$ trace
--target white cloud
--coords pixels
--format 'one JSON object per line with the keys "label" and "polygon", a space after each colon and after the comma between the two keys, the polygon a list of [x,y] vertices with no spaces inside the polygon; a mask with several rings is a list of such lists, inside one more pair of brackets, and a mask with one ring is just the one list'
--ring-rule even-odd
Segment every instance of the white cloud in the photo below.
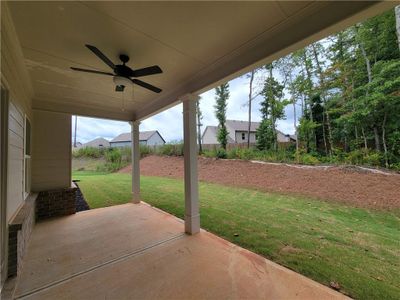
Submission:
{"label": "white cloud", "polygon": [[[143,121],[140,126],[140,130],[158,130],[167,142],[179,140],[183,140],[183,134],[182,105],[180,104]],[[78,117],[77,141],[86,142],[98,137],[103,137],[109,140],[121,133],[130,131],[130,126],[128,122],[123,122],[83,117]],[[246,105],[248,100],[248,91],[249,79],[243,76],[229,82],[230,88],[230,96],[227,108],[227,119],[248,120],[248,106]],[[214,114],[215,96],[214,90],[209,90],[201,95],[200,107],[203,113],[202,130],[209,125],[216,125],[217,121]],[[285,110],[286,116],[286,120],[278,120],[277,125],[278,129],[285,133],[294,134],[293,117],[293,105],[288,105]],[[252,111],[252,121],[261,121],[261,115],[259,111],[261,98],[260,96],[253,100]],[[297,105],[297,115],[299,116],[300,107]],[[74,133],[74,117],[72,127]]]}
{"label": "white cloud", "polygon": [[[130,126],[128,122],[113,121],[102,119],[83,117],[78,116],[77,127],[77,141],[84,143],[98,137],[102,137],[109,140],[113,138],[117,135],[121,133],[130,131]],[[75,118],[74,116],[72,119],[72,132],[74,135]]]}
{"label": "white cloud", "polygon": [[140,130],[146,131],[147,130],[158,130],[164,139],[168,142],[182,140],[183,138],[183,117],[182,110],[183,112],[182,103],[175,106],[141,122],[140,126]]}

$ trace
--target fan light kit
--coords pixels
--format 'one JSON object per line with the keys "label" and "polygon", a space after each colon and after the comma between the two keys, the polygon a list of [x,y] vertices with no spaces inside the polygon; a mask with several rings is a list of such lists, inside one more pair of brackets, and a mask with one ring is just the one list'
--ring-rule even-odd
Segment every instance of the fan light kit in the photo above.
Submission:
{"label": "fan light kit", "polygon": [[125,77],[121,76],[115,76],[114,75],[113,80],[117,87],[118,86],[126,86],[124,87],[131,85],[132,83],[133,82],[129,79]]}
{"label": "fan light kit", "polygon": [[79,68],[71,67],[72,70],[83,72],[99,74],[113,76],[113,80],[116,85],[115,92],[123,92],[125,87],[133,83],[142,87],[150,90],[156,93],[160,93],[162,90],[159,88],[135,78],[139,77],[162,73],[162,71],[160,67],[156,65],[136,70],[133,70],[125,64],[129,61],[129,56],[122,54],[119,57],[123,64],[116,65],[109,59],[98,49],[94,46],[88,45],[84,45],[113,70],[114,74],[109,72],[104,72],[95,70],[83,69]]}

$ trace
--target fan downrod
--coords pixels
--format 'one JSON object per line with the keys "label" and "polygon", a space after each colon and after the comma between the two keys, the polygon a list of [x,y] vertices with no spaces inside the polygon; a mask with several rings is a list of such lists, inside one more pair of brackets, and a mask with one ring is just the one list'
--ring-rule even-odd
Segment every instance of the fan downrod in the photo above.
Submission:
{"label": "fan downrod", "polygon": [[120,60],[124,63],[122,64],[126,64],[129,60],[129,56],[125,55],[126,54],[122,54],[119,56]]}

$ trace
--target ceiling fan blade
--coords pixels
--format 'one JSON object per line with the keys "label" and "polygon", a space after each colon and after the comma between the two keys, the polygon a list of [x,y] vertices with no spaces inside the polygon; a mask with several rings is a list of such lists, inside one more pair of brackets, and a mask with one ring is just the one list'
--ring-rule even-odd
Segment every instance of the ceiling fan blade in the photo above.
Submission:
{"label": "ceiling fan blade", "polygon": [[162,73],[162,71],[160,67],[156,65],[154,66],[148,67],[136,70],[133,71],[133,77],[138,77],[150,75]]}
{"label": "ceiling fan blade", "polygon": [[114,63],[103,54],[99,49],[94,46],[88,45],[84,45],[89,49],[98,57],[111,68],[112,68],[114,71],[115,67]]}
{"label": "ceiling fan blade", "polygon": [[71,67],[72,70],[83,72],[92,73],[98,74],[109,75],[114,76],[114,74],[108,72],[104,72],[95,70],[83,69],[79,68]]}
{"label": "ceiling fan blade", "polygon": [[131,79],[133,83],[134,83],[145,88],[150,90],[156,93],[160,93],[162,91],[161,89],[156,87],[152,85],[137,79]]}
{"label": "ceiling fan blade", "polygon": [[124,86],[122,85],[117,85],[115,89],[116,92],[123,92],[124,90]]}

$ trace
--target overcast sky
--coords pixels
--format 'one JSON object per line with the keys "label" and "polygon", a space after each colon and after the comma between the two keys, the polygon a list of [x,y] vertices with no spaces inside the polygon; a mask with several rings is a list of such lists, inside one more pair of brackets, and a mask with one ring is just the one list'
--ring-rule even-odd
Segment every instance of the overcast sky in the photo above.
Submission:
{"label": "overcast sky", "polygon": [[[158,130],[163,137],[167,142],[183,140],[182,108],[182,104],[175,106],[141,122],[140,127],[140,131],[153,130]],[[130,132],[130,126],[128,122],[122,122],[83,117],[78,117],[77,141],[84,143],[98,137],[103,137],[110,140],[119,134],[125,132]],[[229,82],[230,88],[230,97],[228,101],[227,114],[227,119],[241,120],[246,121],[248,118],[248,107],[245,103],[248,101],[249,85],[249,80],[245,75]],[[206,92],[201,95],[200,107],[203,114],[202,131],[209,125],[217,125],[217,121],[214,114],[215,93],[214,89]],[[278,129],[287,134],[294,134],[293,115],[293,105],[286,106],[286,119],[277,121]],[[261,117],[259,110],[261,97],[260,96],[253,100],[252,117],[252,121],[260,121]],[[72,119],[72,131],[74,134],[74,128],[75,118]],[[301,111],[298,106],[297,111]]]}

